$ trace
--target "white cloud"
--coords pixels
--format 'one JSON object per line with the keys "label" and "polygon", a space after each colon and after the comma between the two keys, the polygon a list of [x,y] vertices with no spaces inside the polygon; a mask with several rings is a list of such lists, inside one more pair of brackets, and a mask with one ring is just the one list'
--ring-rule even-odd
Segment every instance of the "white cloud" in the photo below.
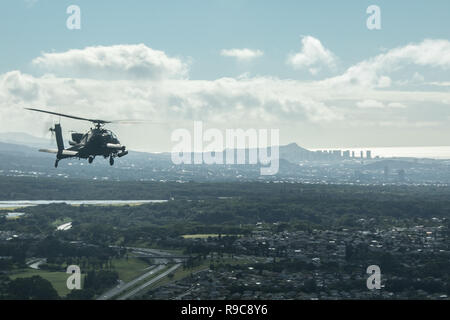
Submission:
{"label": "white cloud", "polygon": [[390,77],[385,76],[381,76],[380,78],[379,76],[378,82],[376,86],[378,88],[386,88],[391,86],[392,81]]}
{"label": "white cloud", "polygon": [[0,90],[2,87],[5,95],[12,97],[10,98],[26,101],[30,101],[38,98],[39,94],[39,85],[32,76],[24,74],[16,70],[17,71],[12,71],[5,74],[0,78]]}
{"label": "white cloud", "polygon": [[440,126],[443,124],[439,121],[416,121],[412,122],[407,120],[408,119],[400,119],[402,120],[392,121],[382,121],[376,124],[379,126],[384,127],[388,127],[393,128],[391,127],[402,128],[416,128],[414,129],[420,128],[435,127]]}
{"label": "white cloud", "polygon": [[442,82],[431,82],[427,83],[427,84],[435,86],[444,87],[450,87],[450,81],[446,81]]}
{"label": "white cloud", "polygon": [[[74,79],[51,76],[35,77],[18,72],[0,75],[0,93],[5,95],[0,102],[0,117],[5,118],[11,109],[24,113],[22,108],[31,105],[80,116],[87,115],[94,117],[108,119],[130,119],[138,118],[169,122],[201,120],[228,126],[233,125],[245,127],[249,125],[259,125],[272,126],[278,123],[293,122],[301,123],[306,122],[319,124],[343,119],[342,113],[331,104],[311,98],[301,87],[301,83],[273,78],[245,78],[241,79],[223,78],[211,81],[201,80],[175,79],[161,81],[147,80],[121,80],[111,81],[100,79]],[[36,129],[34,133],[40,136],[42,129],[30,125],[43,117],[38,114],[26,114],[26,118],[20,117],[1,126],[4,131],[19,130]]]}
{"label": "white cloud", "polygon": [[[365,60],[351,67],[342,75],[324,80],[329,85],[344,86],[348,88],[359,86],[377,88],[382,88],[390,85],[390,81],[386,75],[403,68],[408,65],[415,65],[439,68],[446,70],[450,68],[450,41],[446,40],[439,40],[427,39],[418,44],[411,44],[390,50],[373,58]],[[417,75],[414,80],[417,80]]]}
{"label": "white cloud", "polygon": [[416,83],[420,83],[424,82],[425,79],[423,75],[417,72],[415,72],[412,78],[412,82]]}
{"label": "white cloud", "polygon": [[[36,65],[53,74],[32,76],[16,70],[0,75],[0,119],[9,119],[1,121],[1,131],[26,131],[36,135],[42,135],[42,127],[35,124],[42,122],[42,114],[24,113],[22,107],[35,106],[81,116],[87,115],[98,118],[111,119],[143,118],[163,122],[202,120],[217,126],[283,128],[290,125],[299,128],[309,125],[323,132],[334,130],[338,127],[361,126],[366,122],[383,123],[383,128],[396,127],[396,123],[413,127],[415,123],[420,124],[438,122],[442,120],[439,112],[433,114],[433,108],[439,108],[450,100],[450,92],[445,89],[406,91],[394,90],[388,86],[395,82],[387,75],[391,62],[377,62],[380,58],[368,59],[348,69],[343,75],[319,81],[300,81],[267,77],[251,77],[245,74],[236,78],[221,78],[214,80],[189,80],[187,72],[188,63],[181,59],[169,58],[163,51],[156,55],[159,59],[151,59],[145,54],[157,51],[141,45],[144,55],[137,58],[137,51],[132,50],[128,60],[124,52],[135,46],[121,46],[103,47],[100,51],[93,48],[69,51],[48,56],[44,55],[34,60]],[[147,128],[137,135],[142,144],[149,144],[149,136],[166,137],[164,135]],[[134,127],[118,132],[121,137],[128,135],[133,143],[137,141],[132,133],[138,130]],[[139,77],[129,68],[130,64],[145,71]],[[445,63],[425,61],[445,70]],[[423,112],[414,112],[423,107],[427,107],[427,118],[423,118]],[[66,125],[67,129],[78,128],[83,124]],[[389,119],[386,123],[386,110],[390,110]],[[77,70],[80,77],[71,77]],[[391,56],[393,49],[384,54]],[[358,77],[352,82],[350,75]],[[125,51],[117,47],[128,47]],[[401,58],[401,66],[406,58]]]}
{"label": "white cloud", "polygon": [[376,109],[393,108],[403,109],[407,106],[401,103],[397,102],[384,103],[376,100],[367,99],[369,100],[358,101],[355,105],[359,108],[365,109],[372,108]]}
{"label": "white cloud", "polygon": [[34,59],[32,63],[44,71],[63,76],[91,78],[120,79],[152,79],[183,78],[187,76],[188,70],[188,64],[177,58],[169,57],[162,51],[152,49],[143,44],[136,45],[125,45],[105,46],[87,47],[81,50],[75,49],[60,53],[44,53],[39,57]]}
{"label": "white cloud", "polygon": [[374,100],[366,100],[358,102],[356,104],[358,108],[385,108],[385,107],[384,103]]}
{"label": "white cloud", "polygon": [[395,108],[404,109],[408,107],[405,104],[397,102],[392,102],[387,104],[387,106],[390,108]]}
{"label": "white cloud", "polygon": [[229,57],[233,57],[239,60],[240,61],[248,61],[261,56],[263,55],[263,51],[259,50],[254,50],[245,48],[243,49],[225,49],[221,50],[221,55],[224,56]]}
{"label": "white cloud", "polygon": [[311,36],[304,36],[302,39],[302,48],[300,52],[289,56],[287,62],[292,65],[296,69],[301,69],[308,68],[311,74],[315,75],[320,70],[322,66],[333,68],[336,63],[336,58],[334,54],[323,46],[321,42],[317,39]]}

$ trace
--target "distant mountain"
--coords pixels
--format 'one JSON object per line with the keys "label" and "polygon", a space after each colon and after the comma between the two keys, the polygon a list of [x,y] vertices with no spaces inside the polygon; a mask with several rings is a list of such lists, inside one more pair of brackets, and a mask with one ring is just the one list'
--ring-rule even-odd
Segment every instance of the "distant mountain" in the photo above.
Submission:
{"label": "distant mountain", "polygon": [[17,155],[31,154],[35,154],[37,151],[35,148],[19,144],[10,143],[0,142],[0,151],[1,153],[5,153]]}
{"label": "distant mountain", "polygon": [[39,146],[45,139],[35,138],[26,134],[9,136],[2,133],[3,139],[26,142],[27,145],[0,142],[0,177],[5,176],[52,177],[99,180],[170,181],[280,181],[315,183],[397,183],[398,178],[395,172],[401,169],[405,171],[401,182],[416,183],[429,183],[433,181],[440,183],[450,183],[450,164],[445,161],[412,159],[374,159],[368,162],[336,156],[328,153],[313,152],[301,147],[294,143],[279,147],[280,157],[278,174],[272,176],[261,176],[261,164],[249,164],[249,149],[245,149],[246,159],[246,165],[228,164],[215,164],[211,165],[183,164],[177,165],[172,162],[170,153],[149,153],[132,151],[125,157],[118,159],[114,166],[110,166],[108,161],[98,156],[91,165],[84,159],[66,159],[60,162],[58,169],[54,168],[55,155],[38,152]]}
{"label": "distant mountain", "polygon": [[[0,133],[0,142],[16,145],[21,145],[34,148],[48,148],[55,145],[54,141],[49,139],[36,137],[27,133],[19,132],[8,132],[6,133]],[[295,142],[287,145],[279,147],[280,157],[281,158],[293,163],[297,163],[305,159],[309,159],[314,152],[308,150],[299,146]],[[138,152],[139,156],[146,155],[151,155],[155,158],[166,158],[170,157],[170,153],[152,153]],[[3,146],[4,151],[5,146]]]}
{"label": "distant mountain", "polygon": [[[253,180],[260,179],[260,164],[249,165],[248,148],[246,152],[246,165],[185,165],[176,165],[172,162],[170,153],[150,153],[130,151],[129,155],[118,160],[112,168],[107,161],[101,157],[97,157],[92,164],[88,164],[86,160],[70,159],[63,160],[57,170],[53,167],[55,155],[38,152],[39,144],[43,143],[45,139],[36,138],[27,134],[1,134],[1,139],[9,141],[20,141],[26,145],[21,144],[0,142],[0,175],[28,175],[53,177],[57,176],[94,179],[147,180],[216,180],[236,180]],[[280,174],[289,175],[300,168],[287,160],[280,158]],[[297,147],[291,145],[280,149],[284,154],[293,159],[299,156]]]}
{"label": "distant mountain", "polygon": [[310,159],[314,153],[314,152],[308,150],[304,148],[299,146],[295,143],[294,143],[289,144],[284,146],[280,146],[279,153],[280,151],[280,158],[288,161],[293,163],[297,163],[304,160]]}
{"label": "distant mountain", "polygon": [[45,148],[49,148],[50,146],[55,145],[54,139],[50,140],[50,139],[36,137],[27,133],[19,132],[8,132],[4,133],[0,133],[0,142],[18,145],[23,145],[31,147]]}

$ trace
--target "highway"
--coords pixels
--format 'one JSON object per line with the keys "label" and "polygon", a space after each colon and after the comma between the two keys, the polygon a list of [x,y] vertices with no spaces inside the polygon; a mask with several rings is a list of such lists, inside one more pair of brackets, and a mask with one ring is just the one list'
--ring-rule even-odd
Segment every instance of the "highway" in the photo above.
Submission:
{"label": "highway", "polygon": [[[150,270],[127,283],[121,281],[118,285],[99,296],[96,300],[108,300],[114,297],[119,297],[119,300],[124,300],[134,295],[148,286],[158,281],[169,274],[171,272],[177,269],[181,265],[181,261],[188,257],[182,256],[175,256],[171,253],[155,249],[131,247],[123,247],[133,252],[135,256],[143,256],[153,258],[155,264],[145,269],[146,270]],[[128,290],[137,284],[137,283],[145,281],[145,279],[159,272],[168,266],[165,265],[169,263],[169,259],[174,261],[176,264],[172,267],[146,282],[128,293],[123,294]],[[112,248],[120,248],[117,246],[109,246]]]}
{"label": "highway", "polygon": [[[116,300],[125,300],[135,295],[142,290],[156,282],[165,277],[170,273],[174,271],[179,268],[182,264],[175,264],[175,265],[153,278],[147,282],[138,287],[122,296],[121,296]],[[165,266],[161,266],[159,267],[163,267]]]}
{"label": "highway", "polygon": [[124,291],[132,287],[141,281],[165,268],[164,264],[157,266],[152,266],[150,270],[142,275],[138,277],[127,283],[117,285],[117,286],[104,293],[99,297],[98,296],[97,300],[107,300],[112,298],[113,297],[118,295]]}

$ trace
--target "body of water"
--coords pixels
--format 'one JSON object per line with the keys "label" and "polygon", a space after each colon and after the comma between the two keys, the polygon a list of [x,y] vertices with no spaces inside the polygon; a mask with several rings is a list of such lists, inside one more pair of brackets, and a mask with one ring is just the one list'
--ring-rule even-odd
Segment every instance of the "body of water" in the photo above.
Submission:
{"label": "body of water", "polygon": [[7,208],[24,207],[41,205],[57,203],[65,203],[71,205],[127,205],[134,204],[157,203],[161,203],[169,201],[167,200],[21,200],[19,201],[0,201],[0,208]]}
{"label": "body of water", "polygon": [[423,158],[436,159],[450,159],[450,146],[435,146],[431,147],[377,147],[355,148],[329,148],[311,149],[312,151],[323,150],[343,150],[341,151],[349,150],[350,152],[354,151],[356,157],[360,157],[360,152],[363,151],[364,153],[364,159],[366,156],[366,151],[370,150],[373,158],[377,156],[384,158],[401,157]]}

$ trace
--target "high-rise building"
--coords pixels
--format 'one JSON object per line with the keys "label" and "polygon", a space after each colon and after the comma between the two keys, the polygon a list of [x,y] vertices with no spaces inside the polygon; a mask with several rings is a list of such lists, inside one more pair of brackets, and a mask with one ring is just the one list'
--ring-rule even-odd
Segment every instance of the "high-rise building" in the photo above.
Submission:
{"label": "high-rise building", "polygon": [[366,157],[367,159],[371,159],[371,152],[372,151],[368,150],[366,152]]}
{"label": "high-rise building", "polygon": [[341,150],[333,150],[332,153],[334,158],[340,158],[342,155]]}

